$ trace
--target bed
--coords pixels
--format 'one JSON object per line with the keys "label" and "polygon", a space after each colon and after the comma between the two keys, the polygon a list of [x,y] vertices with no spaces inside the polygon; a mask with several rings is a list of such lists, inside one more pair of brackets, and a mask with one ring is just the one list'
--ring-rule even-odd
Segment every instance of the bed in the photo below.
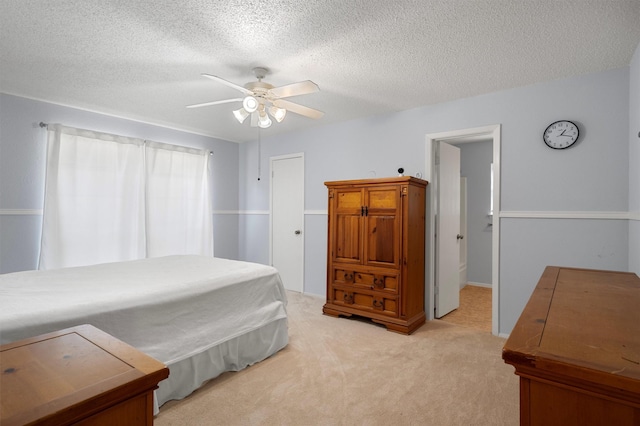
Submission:
{"label": "bed", "polygon": [[141,260],[41,271],[27,271],[0,275],[0,340],[2,344],[85,323],[93,325],[164,363],[170,370],[169,378],[161,382],[155,393],[155,414],[167,400],[184,398],[208,380],[226,371],[237,371],[270,356],[288,344],[288,328],[286,308],[286,294],[277,270],[267,265],[201,256],[168,256]]}

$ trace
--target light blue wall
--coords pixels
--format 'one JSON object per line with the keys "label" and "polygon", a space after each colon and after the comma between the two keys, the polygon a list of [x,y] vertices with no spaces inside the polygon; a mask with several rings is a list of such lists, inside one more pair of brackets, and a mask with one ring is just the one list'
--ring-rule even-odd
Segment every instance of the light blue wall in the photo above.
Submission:
{"label": "light blue wall", "polygon": [[[18,209],[41,210],[45,156],[44,132],[36,124],[42,121],[167,142],[214,149],[214,209],[230,213],[214,215],[215,255],[265,263],[269,260],[269,157],[301,152],[305,153],[305,292],[324,296],[326,283],[326,190],[322,182],[329,180],[392,176],[401,165],[409,175],[425,172],[425,134],[498,124],[502,124],[502,212],[629,212],[640,211],[638,128],[638,52],[631,67],[571,78],[383,115],[315,128],[278,137],[263,136],[260,153],[261,177],[258,181],[258,149],[256,141],[240,145],[127,120],[0,94],[0,212]],[[510,217],[501,219],[500,290],[499,332],[509,334],[546,264],[638,271],[639,220],[593,219],[539,219]],[[39,216],[26,214],[14,215],[0,214],[0,272],[35,268],[38,253]],[[581,127],[581,141],[569,150],[555,151],[545,146],[540,135],[548,124],[559,119],[571,119]]]}
{"label": "light blue wall", "polygon": [[632,219],[629,224],[629,270],[634,272],[640,275],[640,43],[636,49],[630,68],[629,129],[629,210],[632,214]]}
{"label": "light blue wall", "polygon": [[[213,211],[238,211],[238,174],[239,146],[234,143],[142,123],[9,95],[0,94],[0,273],[4,273],[37,268],[39,250],[44,190],[44,175],[46,159],[46,131],[37,125],[41,122],[54,123],[144,139],[212,150]],[[216,257],[238,258],[238,219],[236,215],[217,214],[213,217]]]}
{"label": "light blue wall", "polygon": [[461,168],[461,176],[467,177],[467,228],[465,237],[467,246],[467,281],[474,283],[492,285],[492,232],[491,219],[487,216],[490,210],[491,190],[491,164],[493,160],[493,146],[492,141],[480,141],[482,142],[464,143],[456,145],[460,148]]}
{"label": "light blue wall", "polygon": [[[257,160],[257,143],[247,143],[240,147],[240,202],[244,209],[269,210],[268,157],[300,152],[305,154],[305,210],[326,210],[326,189],[322,182],[330,180],[393,176],[400,165],[411,175],[425,170],[425,134],[498,124],[502,125],[501,211],[524,212],[628,212],[629,184],[629,67],[555,81],[379,116],[319,127],[278,137],[263,137],[260,157],[263,179],[256,181]],[[501,220],[500,299],[499,332],[509,334],[546,265],[557,265],[623,270],[629,267],[629,221],[612,219],[560,219],[506,218]],[[326,285],[326,218],[307,214],[305,224],[305,292],[324,296]],[[542,141],[542,133],[548,124],[559,119],[571,119],[581,127],[580,143],[570,149],[562,151],[549,149]],[[268,250],[268,219],[253,221],[251,238],[243,241],[252,248],[240,248],[241,253],[260,247]]]}

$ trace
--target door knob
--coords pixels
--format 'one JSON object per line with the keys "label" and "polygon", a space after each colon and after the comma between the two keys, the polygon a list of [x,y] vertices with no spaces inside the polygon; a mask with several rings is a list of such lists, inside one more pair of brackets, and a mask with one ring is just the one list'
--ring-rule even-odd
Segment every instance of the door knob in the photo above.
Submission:
{"label": "door knob", "polygon": [[457,234],[457,239],[460,240],[464,238],[464,236],[460,234]]}
{"label": "door knob", "polygon": [[294,231],[295,235],[299,235],[301,234],[301,230],[296,230]]}

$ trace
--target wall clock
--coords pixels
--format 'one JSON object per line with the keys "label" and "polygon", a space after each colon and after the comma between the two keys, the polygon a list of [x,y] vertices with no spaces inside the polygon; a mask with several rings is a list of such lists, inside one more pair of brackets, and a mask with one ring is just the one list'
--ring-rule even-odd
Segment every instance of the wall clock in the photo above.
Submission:
{"label": "wall clock", "polygon": [[559,120],[549,125],[545,130],[543,134],[543,139],[547,146],[554,149],[565,149],[571,147],[577,140],[579,136],[579,131],[577,125],[571,121],[567,120]]}

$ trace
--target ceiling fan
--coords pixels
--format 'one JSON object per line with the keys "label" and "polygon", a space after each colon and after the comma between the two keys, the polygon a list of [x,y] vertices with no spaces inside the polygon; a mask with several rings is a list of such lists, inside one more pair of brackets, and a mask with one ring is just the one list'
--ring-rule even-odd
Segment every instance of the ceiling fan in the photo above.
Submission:
{"label": "ceiling fan", "polygon": [[242,108],[232,111],[238,122],[243,123],[247,117],[251,116],[251,127],[268,128],[272,123],[271,116],[278,122],[282,121],[288,111],[310,118],[320,119],[325,113],[284,99],[285,98],[318,92],[319,88],[316,84],[309,80],[299,82],[277,87],[262,81],[269,71],[263,67],[255,67],[253,71],[258,81],[246,83],[243,87],[214,75],[204,74],[201,75],[240,91],[244,97],[202,103],[187,106],[187,108],[195,108],[234,102],[242,102]]}

